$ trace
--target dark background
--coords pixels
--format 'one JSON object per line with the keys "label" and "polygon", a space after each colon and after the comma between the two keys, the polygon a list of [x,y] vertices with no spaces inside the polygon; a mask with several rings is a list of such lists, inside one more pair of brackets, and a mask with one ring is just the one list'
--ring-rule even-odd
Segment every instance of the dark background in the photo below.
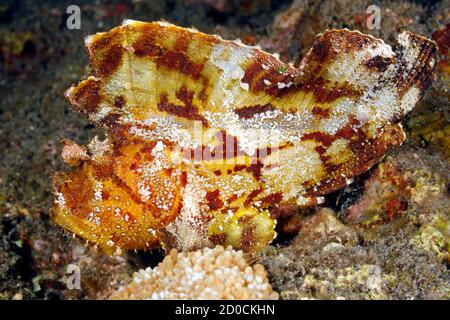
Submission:
{"label": "dark background", "polygon": [[[69,138],[85,144],[94,136],[103,134],[71,109],[64,97],[64,91],[89,74],[88,60],[83,43],[84,36],[119,25],[124,18],[146,21],[163,19],[186,27],[194,27],[206,33],[216,33],[227,39],[241,38],[244,43],[261,45],[267,51],[280,53],[282,59],[297,64],[311,45],[316,34],[330,28],[344,28],[357,29],[392,42],[400,31],[410,30],[431,38],[432,34],[449,22],[449,1],[326,1],[216,0],[95,1],[1,1],[0,6],[0,299],[67,298],[91,298],[104,297],[111,288],[115,288],[138,268],[156,264],[163,255],[159,252],[133,252],[121,257],[107,257],[61,230],[49,220],[48,211],[53,202],[51,176],[56,170],[67,169],[60,159],[60,138]],[[445,120],[443,126],[448,124],[448,95],[445,84],[439,78],[425,102],[410,116],[439,113]],[[64,282],[64,268],[74,261],[83,267],[83,291],[67,291]],[[364,25],[365,9],[369,4],[378,4],[382,10],[382,30],[370,30]],[[81,7],[81,30],[68,30],[66,9],[71,3]],[[422,154],[438,154],[441,143],[434,144],[420,138],[411,145]],[[327,203],[339,212],[346,199],[353,202],[351,189],[330,196]],[[439,269],[441,261],[433,271],[448,280],[448,273]],[[414,122],[409,122],[408,130],[414,130]],[[272,277],[277,278],[277,272],[272,270]],[[441,162],[449,160],[442,155]]]}

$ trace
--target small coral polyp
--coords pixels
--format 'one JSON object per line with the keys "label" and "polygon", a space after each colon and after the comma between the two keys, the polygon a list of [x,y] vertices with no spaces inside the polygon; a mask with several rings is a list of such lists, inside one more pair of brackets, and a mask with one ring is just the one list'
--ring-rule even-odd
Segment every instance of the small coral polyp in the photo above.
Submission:
{"label": "small coral polyp", "polygon": [[161,245],[187,250],[215,244],[229,245],[255,254],[274,238],[276,221],[270,216],[271,210],[281,205],[305,207],[321,203],[324,195],[346,186],[353,178],[369,169],[390,150],[399,146],[406,138],[399,122],[419,101],[434,78],[434,43],[420,36],[407,32],[400,34],[395,50],[382,41],[356,31],[331,30],[317,36],[315,43],[298,69],[257,48],[161,22],[150,23],[126,21],[122,26],[88,37],[86,43],[94,74],[67,91],[67,96],[75,109],[107,132],[106,141],[93,140],[86,148],[66,140],[63,152],[63,159],[75,168],[72,172],[55,174],[56,199],[52,214],[55,222],[111,253],[122,250],[150,248]]}
{"label": "small coral polyp", "polygon": [[278,299],[278,294],[274,292],[268,280],[267,273],[262,265],[257,264],[252,266],[248,265],[242,251],[236,251],[229,247],[225,250],[221,245],[212,249],[206,248],[192,252],[178,252],[174,248],[157,267],[153,268],[142,269],[135,273],[132,282],[113,293],[109,299],[114,300],[165,300],[194,299],[247,300]]}

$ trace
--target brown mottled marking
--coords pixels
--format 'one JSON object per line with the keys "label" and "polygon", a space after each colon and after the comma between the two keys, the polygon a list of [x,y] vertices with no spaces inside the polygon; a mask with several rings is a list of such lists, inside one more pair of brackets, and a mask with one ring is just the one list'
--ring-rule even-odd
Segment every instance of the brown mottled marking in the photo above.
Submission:
{"label": "brown mottled marking", "polygon": [[354,161],[340,165],[335,168],[335,172],[340,172],[345,176],[337,176],[329,177],[321,181],[320,184],[316,184],[314,189],[311,185],[311,188],[306,192],[306,196],[312,196],[317,197],[341,189],[347,185],[347,178],[348,178],[362,174],[379,161],[382,156],[388,151],[401,145],[404,139],[404,134],[400,125],[387,125],[384,127],[383,136],[377,135],[365,143],[366,147],[361,148],[357,153],[358,157]]}
{"label": "brown mottled marking", "polygon": [[[240,82],[249,83],[249,88],[251,92],[258,92],[263,91],[276,97],[280,90],[276,87],[278,82],[288,82],[292,80],[295,69],[288,65],[283,63],[271,56],[266,55],[256,50],[252,54],[252,58],[248,66],[245,67],[244,71],[244,75]],[[267,85],[264,80],[268,81],[272,84]],[[267,68],[263,67],[264,64]]]}
{"label": "brown mottled marking", "polygon": [[318,153],[323,165],[328,173],[331,173],[338,170],[339,166],[329,162],[331,158],[326,155],[327,147],[331,146],[332,143],[338,139],[344,139],[348,141],[349,149],[355,154],[359,154],[364,152],[366,143],[368,143],[366,133],[362,127],[357,127],[360,123],[358,119],[350,116],[349,121],[346,125],[337,131],[335,135],[319,132],[315,132],[307,134],[302,137],[302,140],[313,140],[322,144],[315,147],[315,151]]}
{"label": "brown mottled marking", "polygon": [[190,40],[189,40],[187,35],[189,32],[184,34],[175,41],[174,50],[170,50],[159,45],[156,40],[156,36],[159,31],[155,25],[143,27],[142,36],[137,39],[132,45],[135,55],[142,57],[150,57],[154,60],[158,67],[164,67],[170,70],[178,71],[191,77],[196,80],[200,78],[204,65],[195,63],[189,58],[185,52],[187,50],[187,46]]}
{"label": "brown mottled marking", "polygon": [[263,113],[267,111],[271,111],[276,109],[270,104],[267,104],[263,105],[257,105],[244,107],[236,109],[233,111],[241,118],[247,119],[252,117],[256,114],[258,114]]}
{"label": "brown mottled marking", "polygon": [[94,71],[95,76],[100,77],[108,77],[117,70],[122,63],[123,57],[125,50],[122,45],[122,30],[114,30],[94,39],[92,42],[87,44],[87,47],[90,53],[90,61]]}
{"label": "brown mottled marking", "polygon": [[354,89],[349,83],[345,82],[342,84],[335,84],[331,87],[325,86],[330,82],[319,77],[316,81],[312,81],[310,84],[313,92],[314,100],[319,103],[330,103],[342,97],[350,97],[357,96],[361,93],[359,91]]}
{"label": "brown mottled marking", "polygon": [[189,90],[184,86],[183,85],[176,93],[176,97],[184,103],[185,107],[192,107],[192,103],[194,96],[194,92]]}
{"label": "brown mottled marking", "polygon": [[256,229],[254,224],[252,223],[248,223],[250,224],[245,224],[243,229],[241,233],[240,247],[243,251],[248,252],[249,250],[255,242],[256,240]]}
{"label": "brown mottled marking", "polygon": [[267,197],[262,198],[261,201],[262,205],[266,206],[270,206],[278,203],[282,201],[282,197],[283,199],[282,193],[278,192],[265,196]]}
{"label": "brown mottled marking", "polygon": [[167,69],[174,70],[178,71],[182,73],[190,76],[194,79],[199,79],[204,66],[203,64],[198,64],[191,61],[186,54],[179,52],[170,51],[164,50],[161,54],[156,61],[157,65],[166,67]]}
{"label": "brown mottled marking", "polygon": [[326,61],[330,51],[331,46],[329,42],[321,41],[316,41],[313,45],[312,49],[311,54],[318,62],[322,62]]}
{"label": "brown mottled marking", "polygon": [[320,145],[315,147],[315,151],[318,153],[326,172],[330,174],[339,169],[339,165],[334,164],[330,162],[331,158],[331,157],[326,155],[325,152],[326,154],[327,149]]}
{"label": "brown mottled marking", "polygon": [[[86,219],[88,215],[93,209],[86,205],[89,204],[94,195],[94,189],[91,180],[87,178],[87,176],[83,174],[73,174],[75,175],[70,175],[70,179],[66,180],[62,185],[60,191],[64,195],[67,208],[70,209],[71,213],[75,216],[79,218]],[[76,192],[71,192],[72,188],[78,191]]]}
{"label": "brown mottled marking", "polygon": [[[330,157],[326,155],[327,149],[321,145],[317,145],[315,148],[315,151],[318,153],[321,160],[325,167],[330,159]],[[329,172],[329,170],[326,171]]]}
{"label": "brown mottled marking", "polygon": [[310,65],[312,66],[311,70],[314,70],[326,61],[328,63],[332,61],[339,55],[343,53],[347,53],[353,51],[358,51],[369,44],[372,40],[365,35],[358,32],[349,32],[345,30],[331,30],[325,32],[316,38],[311,50],[305,57],[303,61],[306,65]]}
{"label": "brown mottled marking", "polygon": [[[320,184],[316,184],[315,189],[311,189],[306,192],[306,197],[319,197],[343,188],[347,185],[346,180],[346,178],[342,176],[336,176],[331,179],[322,181]],[[359,164],[358,167],[368,168],[370,166],[366,164]],[[355,171],[356,169],[357,167],[355,167]],[[363,172],[367,170],[362,171]]]}
{"label": "brown mottled marking", "polygon": [[213,191],[208,191],[206,194],[206,199],[207,203],[206,203],[210,209],[211,210],[216,210],[222,207],[223,206],[223,202],[220,198],[220,193],[219,189],[217,189]]}
{"label": "brown mottled marking", "polygon": [[306,92],[312,92],[315,101],[319,103],[328,103],[332,102],[341,97],[345,97],[356,96],[360,93],[355,89],[348,83],[345,82],[341,84],[337,83],[333,83],[329,80],[325,79],[322,77],[315,77],[313,76],[306,81],[291,86],[282,90],[280,95],[284,95],[289,93],[301,91]]}
{"label": "brown mottled marking", "polygon": [[265,72],[262,66],[264,57],[259,53],[255,50],[253,53],[253,58],[251,61],[250,65],[246,67],[244,71],[244,75],[241,80],[241,82],[249,84],[250,88],[252,87],[252,83],[261,72]]}
{"label": "brown mottled marking", "polygon": [[363,141],[366,137],[366,135],[362,128],[356,128],[356,126],[360,124],[359,120],[353,117],[349,117],[349,122],[343,127],[337,131],[335,135],[330,134],[318,131],[309,133],[302,136],[301,139],[302,141],[309,140],[313,140],[321,143],[325,147],[329,147],[336,139],[342,138],[350,141],[354,138],[359,142]]}
{"label": "brown mottled marking", "polygon": [[103,200],[108,200],[110,196],[110,193],[108,191],[104,190],[102,190],[101,195]]}
{"label": "brown mottled marking", "polygon": [[249,165],[246,170],[252,174],[258,182],[261,176],[261,171],[264,165],[258,160],[257,163]]}
{"label": "brown mottled marking", "polygon": [[287,141],[287,142],[281,145],[268,147],[260,148],[256,149],[256,152],[257,158],[262,159],[270,155],[275,152],[286,149],[292,147],[293,147],[293,143],[289,141]]}
{"label": "brown mottled marking", "polygon": [[114,130],[121,117],[121,115],[117,113],[109,113],[103,118],[98,122],[106,127],[110,128]]}
{"label": "brown mottled marking", "polygon": [[133,28],[128,32],[136,33],[140,33],[140,36],[133,42],[132,46],[132,50],[136,56],[141,57],[156,57],[161,54],[162,48],[157,45],[156,41],[157,35],[161,32],[162,28],[159,24],[153,24],[151,25],[145,25],[139,28]]}
{"label": "brown mottled marking", "polygon": [[356,128],[360,123],[360,121],[354,117],[353,116],[349,116],[349,122],[344,126],[337,131],[336,136],[340,138],[343,138],[348,140],[352,138],[355,134],[358,128]]}
{"label": "brown mottled marking", "polygon": [[200,114],[197,107],[192,104],[193,92],[189,91],[186,87],[182,87],[176,94],[177,98],[181,100],[184,105],[176,105],[168,101],[168,97],[166,93],[164,93],[160,96],[160,100],[158,104],[158,109],[173,115],[184,118],[194,120],[201,121],[204,126],[208,126],[207,120]]}
{"label": "brown mottled marking", "polygon": [[[298,92],[312,92],[315,102],[320,103],[330,103],[341,97],[346,97],[359,96],[360,92],[354,88],[347,82],[341,83],[333,83],[329,80],[325,79],[322,77],[317,77],[314,73],[308,78],[304,79],[304,81],[300,82],[295,78],[293,69],[288,74],[281,77],[271,78],[275,73],[275,77],[278,75],[272,70],[270,75],[265,75],[258,81],[258,85],[250,86],[250,91],[255,92],[264,91],[265,93],[275,97],[280,98],[290,94],[294,94]],[[279,88],[278,87],[277,83],[288,83],[292,83],[289,87]],[[267,79],[273,83],[268,86],[260,84],[265,80],[263,79]]]}
{"label": "brown mottled marking", "polygon": [[135,193],[130,186],[123,181],[117,174],[113,172],[110,176],[116,186],[121,189],[130,196],[131,199],[137,204],[143,205],[144,206],[146,205],[144,201],[142,201],[138,194]]}
{"label": "brown mottled marking", "polygon": [[185,30],[179,30],[177,34],[176,35],[176,40],[174,44],[173,49],[180,52],[186,53],[190,42],[191,42],[193,37],[193,33],[189,31]]}
{"label": "brown mottled marking", "polygon": [[123,55],[125,51],[122,45],[118,44],[110,47],[103,57],[97,62],[98,68],[95,76],[102,77],[108,77],[117,70],[122,63]]}
{"label": "brown mottled marking", "polygon": [[75,89],[73,93],[70,97],[70,100],[76,110],[86,116],[96,112],[97,111],[102,100],[102,97],[100,92],[101,88],[101,82],[91,79],[87,79],[89,80],[84,81]]}
{"label": "brown mottled marking", "polygon": [[114,100],[114,106],[119,109],[122,109],[126,102],[126,100],[124,96],[122,95],[118,95],[120,96],[116,96]]}
{"label": "brown mottled marking", "polygon": [[132,47],[135,55],[139,57],[157,57],[161,55],[163,49],[155,44],[153,39],[152,39],[151,35],[144,35],[136,41],[134,42]]}
{"label": "brown mottled marking", "polygon": [[336,133],[336,137],[345,139],[349,141],[348,145],[350,149],[354,154],[358,154],[363,153],[366,148],[365,144],[368,142],[367,139],[368,138],[366,132],[364,131],[364,127],[357,127],[360,123],[360,121],[354,117],[350,116],[349,118],[349,122],[342,128]]}
{"label": "brown mottled marking", "polygon": [[312,113],[316,116],[317,116],[321,118],[329,118],[330,114],[330,109],[321,108],[321,107],[316,106],[312,109]]}
{"label": "brown mottled marking", "polygon": [[107,180],[113,173],[114,171],[114,163],[111,161],[103,161],[93,166],[95,178],[101,181]]}
{"label": "brown mottled marking", "polygon": [[245,201],[244,202],[244,206],[248,207],[253,201],[255,197],[259,195],[263,190],[263,189],[259,188],[261,189],[256,189],[250,192]]}
{"label": "brown mottled marking", "polygon": [[313,140],[321,143],[325,147],[329,147],[336,139],[336,137],[330,134],[318,131],[310,133],[309,133],[302,136],[301,139],[303,141],[309,140]]}
{"label": "brown mottled marking", "polygon": [[153,144],[146,145],[140,149],[140,153],[144,154],[146,155],[151,154],[151,153],[153,149],[156,144],[155,143],[151,143]]}
{"label": "brown mottled marking", "polygon": [[[263,92],[274,97],[281,97],[287,93],[285,92],[290,92],[288,87],[281,89],[278,88],[278,83],[284,83],[295,82],[294,71],[288,68],[286,72],[279,72],[275,69],[275,66],[271,66],[272,69],[266,70],[262,73],[261,77],[256,80],[250,87],[250,91],[255,92]],[[279,65],[278,70],[284,70],[287,66],[278,62],[278,63],[274,65]],[[271,82],[267,85],[266,81]]]}
{"label": "brown mottled marking", "polygon": [[193,159],[197,161],[206,161],[218,159],[230,159],[245,155],[245,153],[240,147],[238,143],[237,137],[227,134],[225,130],[221,130],[216,133],[216,136],[219,143],[213,149],[209,146],[199,146],[194,149],[184,149],[184,158],[189,160]]}
{"label": "brown mottled marking", "polygon": [[187,185],[187,174],[184,170],[181,175],[181,180],[180,178],[181,184],[181,186],[184,187]]}
{"label": "brown mottled marking", "polygon": [[252,219],[252,217],[250,216],[244,216],[246,215],[239,217],[237,220],[240,225],[245,225],[249,223]]}
{"label": "brown mottled marking", "polygon": [[228,203],[231,203],[239,198],[238,197],[236,194],[232,194],[228,199]]}
{"label": "brown mottled marking", "polygon": [[227,238],[227,234],[225,233],[222,233],[218,234],[213,234],[208,236],[208,238],[212,243],[217,245],[218,244],[224,244],[226,242]]}
{"label": "brown mottled marking", "polygon": [[368,68],[374,69],[378,72],[384,72],[390,64],[394,62],[392,58],[385,57],[378,55],[368,60],[365,64]]}

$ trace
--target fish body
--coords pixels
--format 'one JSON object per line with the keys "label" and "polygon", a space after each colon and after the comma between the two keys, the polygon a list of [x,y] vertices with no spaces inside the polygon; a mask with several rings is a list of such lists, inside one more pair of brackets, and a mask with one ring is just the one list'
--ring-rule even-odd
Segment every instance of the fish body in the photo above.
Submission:
{"label": "fish body", "polygon": [[371,36],[348,30],[329,30],[320,35],[297,69],[258,48],[162,22],[125,21],[122,26],[86,38],[93,75],[67,91],[67,96],[75,109],[107,132],[107,141],[92,141],[80,160],[71,158],[70,163],[76,163],[73,172],[59,174],[55,177],[56,203],[51,213],[58,224],[99,245],[106,250],[146,248],[169,242],[182,249],[190,249],[211,243],[227,245],[250,252],[258,251],[273,239],[275,222],[268,212],[279,205],[310,206],[323,202],[323,195],[347,186],[354,177],[368,170],[390,150],[399,146],[406,139],[400,121],[421,99],[434,77],[435,47],[433,42],[409,32],[400,33],[394,48]]}

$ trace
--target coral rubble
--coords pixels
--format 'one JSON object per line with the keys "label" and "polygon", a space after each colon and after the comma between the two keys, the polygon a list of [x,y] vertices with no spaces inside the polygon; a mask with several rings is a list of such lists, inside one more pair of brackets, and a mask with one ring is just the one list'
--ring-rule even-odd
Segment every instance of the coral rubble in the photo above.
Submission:
{"label": "coral rubble", "polygon": [[[447,186],[449,181],[449,163],[443,163],[439,154],[427,155],[425,151],[418,149],[413,153],[408,148],[402,148],[390,156],[373,171],[362,187],[362,195],[352,204],[338,212],[342,219],[330,208],[321,208],[301,221],[298,234],[288,245],[281,247],[270,247],[265,250],[262,260],[273,280],[272,284],[283,299],[408,299],[412,298],[431,299],[448,299],[450,295],[450,274],[447,269],[450,251],[449,202]],[[411,148],[412,140],[407,146]]]}
{"label": "coral rubble", "polygon": [[[329,232],[323,227],[321,219],[315,219],[307,230],[300,230],[299,237],[295,239],[291,245],[284,247],[269,246],[263,254],[262,263],[266,268],[271,277],[274,290],[279,291],[281,299],[442,299],[449,299],[450,295],[449,284],[450,276],[442,260],[437,257],[434,252],[428,252],[419,247],[411,240],[411,235],[417,230],[407,225],[373,239],[365,240],[363,236],[357,242],[342,238],[339,235],[347,235],[349,230],[353,233],[353,237],[360,237],[361,233],[354,229],[349,227],[344,233],[345,227],[335,219],[337,226],[331,227]],[[336,233],[336,228],[341,228],[340,232]],[[320,233],[320,237],[314,236]]]}

